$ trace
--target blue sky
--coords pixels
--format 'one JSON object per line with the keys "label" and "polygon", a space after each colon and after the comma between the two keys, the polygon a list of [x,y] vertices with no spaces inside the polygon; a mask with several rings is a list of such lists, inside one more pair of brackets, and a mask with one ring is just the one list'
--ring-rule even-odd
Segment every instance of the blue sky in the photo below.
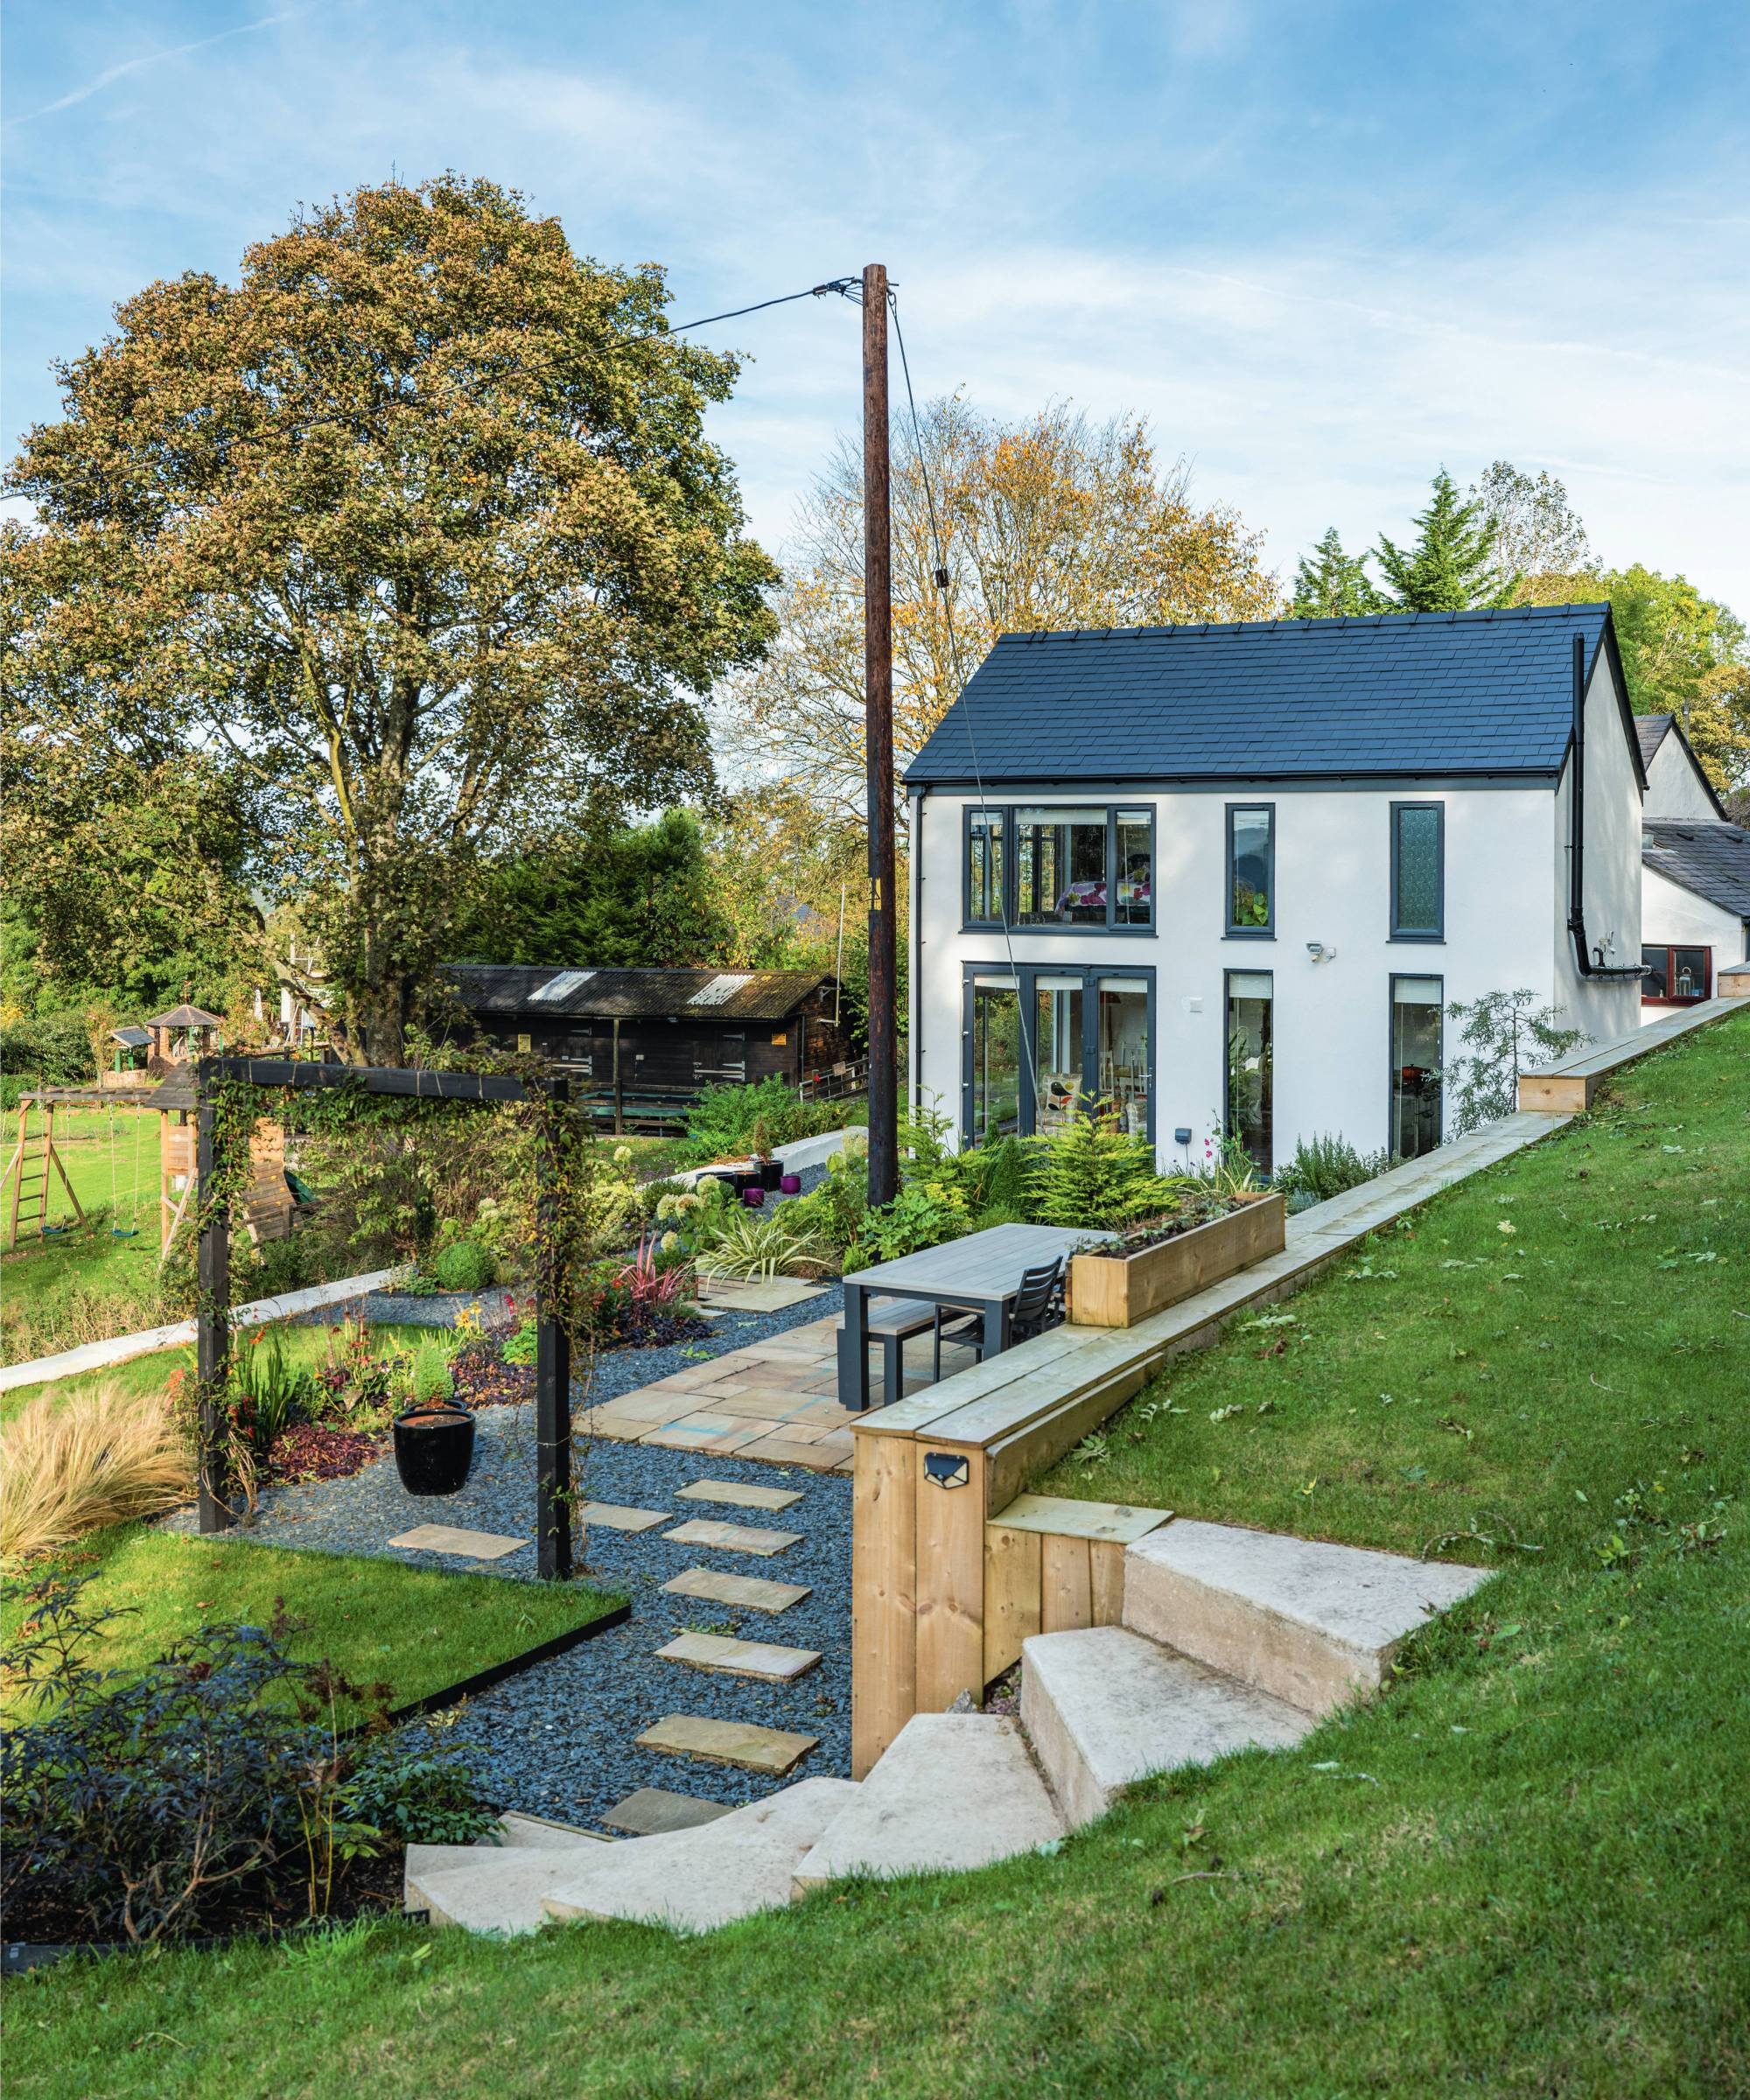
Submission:
{"label": "blue sky", "polygon": [[[1604,559],[1677,570],[1750,615],[1750,19],[1740,0],[1418,6],[1162,0],[1157,4],[730,6],[422,0],[8,0],[5,428],[9,439],[57,405],[48,363],[101,334],[115,302],[151,278],[196,267],[233,276],[243,245],[282,228],[292,206],[397,172],[413,179],[448,166],[521,187],[589,253],[668,266],[679,319],[886,261],[898,286],[918,384],[1012,414],[1065,396],[1091,411],[1146,410],[1165,452],[1190,455],[1197,494],[1237,504],[1282,571],[1328,522],[1356,543],[1402,528],[1440,462],[1465,482],[1496,456],[1564,478]],[[839,302],[788,307],[712,334],[754,357],[715,431],[738,460],[756,529],[780,546],[798,492],[857,410],[856,316]]]}

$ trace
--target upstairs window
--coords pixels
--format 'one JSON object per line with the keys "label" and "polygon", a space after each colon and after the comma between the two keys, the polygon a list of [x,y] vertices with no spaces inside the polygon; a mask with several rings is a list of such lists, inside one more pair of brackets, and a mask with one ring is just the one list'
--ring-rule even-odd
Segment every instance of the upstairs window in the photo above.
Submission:
{"label": "upstairs window", "polygon": [[1274,805],[1228,805],[1227,810],[1227,933],[1231,936],[1273,937],[1274,929]]}
{"label": "upstairs window", "polygon": [[1151,808],[1066,805],[968,810],[964,842],[965,922],[969,927],[1003,924],[1042,930],[1149,929],[1153,925],[1153,814]]}
{"label": "upstairs window", "polygon": [[1391,806],[1390,937],[1395,940],[1441,941],[1444,936],[1444,807],[1438,803],[1394,802]]}

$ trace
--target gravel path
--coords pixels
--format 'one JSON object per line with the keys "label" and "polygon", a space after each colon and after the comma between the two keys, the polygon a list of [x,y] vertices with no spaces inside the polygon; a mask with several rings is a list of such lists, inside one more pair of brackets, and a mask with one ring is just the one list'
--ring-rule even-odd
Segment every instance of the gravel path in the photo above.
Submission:
{"label": "gravel path", "polygon": [[[634,1535],[591,1525],[584,1545],[588,1576],[629,1596],[630,1621],[472,1700],[444,1739],[468,1753],[494,1803],[588,1824],[638,1786],[654,1786],[736,1804],[789,1783],[726,1768],[654,1755],[635,1747],[634,1736],[662,1716],[679,1712],[800,1731],[821,1739],[790,1778],[850,1773],[851,1481],[841,1476],[581,1437],[575,1446],[580,1488],[585,1499],[673,1513],[673,1523]],[[480,1412],[475,1465],[467,1486],[453,1498],[413,1498],[402,1492],[390,1457],[346,1480],[270,1488],[246,1537],[269,1544],[380,1555],[404,1562],[532,1580],[536,1571],[533,1407],[494,1407]],[[689,1628],[819,1650],[822,1663],[789,1686],[774,1686],[656,1661],[654,1650]],[[776,1616],[662,1592],[662,1583],[690,1566],[812,1586],[810,1596]],[[388,1539],[425,1522],[522,1536],[531,1543],[500,1561],[478,1564],[388,1548]],[[797,1544],[769,1558],[665,1543],[663,1532],[692,1517],[801,1532]],[[696,1349],[716,1354],[836,1311],[843,1298],[836,1287],[777,1314],[724,1316]],[[641,1387],[701,1357],[667,1349],[613,1353],[598,1360],[591,1392],[598,1400]],[[678,1488],[709,1478],[797,1491],[803,1500],[780,1513],[673,1499]]]}

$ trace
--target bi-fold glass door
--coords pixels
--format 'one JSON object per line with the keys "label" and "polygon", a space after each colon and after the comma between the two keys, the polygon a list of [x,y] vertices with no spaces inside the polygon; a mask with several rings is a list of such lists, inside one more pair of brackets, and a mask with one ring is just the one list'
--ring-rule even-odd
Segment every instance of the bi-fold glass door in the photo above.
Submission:
{"label": "bi-fold glass door", "polygon": [[1127,1132],[1153,1138],[1153,972],[1145,970],[1068,970],[1040,965],[1013,969],[975,968],[967,971],[962,1130],[966,1143],[984,1143],[1010,1133],[1047,1133],[1062,1127],[1075,1110],[1098,1099]]}

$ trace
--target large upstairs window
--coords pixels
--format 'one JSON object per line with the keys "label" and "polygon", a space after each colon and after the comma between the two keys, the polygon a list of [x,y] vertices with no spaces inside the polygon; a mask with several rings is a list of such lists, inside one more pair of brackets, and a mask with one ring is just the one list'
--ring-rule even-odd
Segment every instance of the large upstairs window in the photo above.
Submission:
{"label": "large upstairs window", "polygon": [[967,926],[1005,926],[1039,930],[1148,930],[1153,926],[1153,816],[1151,808],[1083,805],[974,808],[967,812],[964,847],[964,917]]}

